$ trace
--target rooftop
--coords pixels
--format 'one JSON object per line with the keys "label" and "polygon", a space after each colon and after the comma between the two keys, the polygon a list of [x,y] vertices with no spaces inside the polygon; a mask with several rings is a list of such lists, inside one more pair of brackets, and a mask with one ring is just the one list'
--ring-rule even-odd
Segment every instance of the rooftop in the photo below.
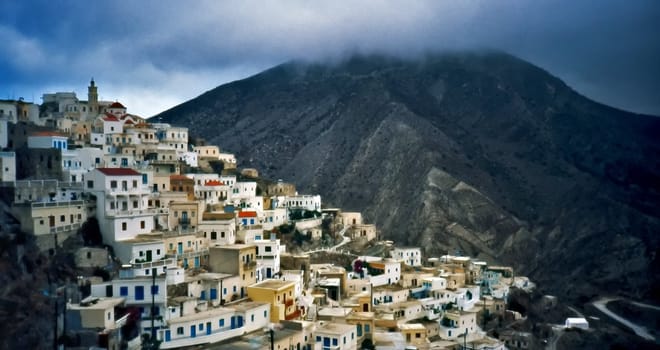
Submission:
{"label": "rooftop", "polygon": [[57,132],[49,131],[38,131],[30,134],[30,136],[42,136],[40,137],[47,136],[45,137],[49,136],[62,137],[67,138],[68,136]]}
{"label": "rooftop", "polygon": [[130,168],[95,168],[99,171],[107,176],[141,176],[142,174]]}
{"label": "rooftop", "polygon": [[260,288],[267,289],[278,290],[295,286],[295,282],[291,281],[285,281],[273,279],[268,279],[253,285],[248,288]]}
{"label": "rooftop", "polygon": [[317,325],[315,333],[319,333],[332,334],[341,335],[355,330],[355,325],[343,324],[328,322],[330,323],[324,323],[322,322]]}
{"label": "rooftop", "polygon": [[124,298],[93,298],[89,297],[82,300],[81,304],[67,304],[67,309],[72,310],[105,310],[116,306],[124,303]]}

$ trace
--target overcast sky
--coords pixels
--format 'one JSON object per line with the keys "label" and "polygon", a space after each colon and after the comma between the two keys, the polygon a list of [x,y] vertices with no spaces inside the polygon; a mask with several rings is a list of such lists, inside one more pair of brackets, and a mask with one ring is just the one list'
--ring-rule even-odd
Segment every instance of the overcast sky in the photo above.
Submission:
{"label": "overcast sky", "polygon": [[413,55],[427,51],[486,48],[503,50],[532,62],[560,77],[579,92],[600,102],[631,111],[660,115],[660,0],[620,1],[609,0],[579,1],[522,0],[388,1],[156,1],[23,1],[0,0],[0,99],[21,97],[39,103],[44,92],[76,91],[81,99],[86,99],[86,88],[91,77],[98,83],[100,99],[124,102],[130,113],[148,117],[194,97],[221,84],[246,77],[274,65],[293,59],[322,60],[346,56],[353,52]]}

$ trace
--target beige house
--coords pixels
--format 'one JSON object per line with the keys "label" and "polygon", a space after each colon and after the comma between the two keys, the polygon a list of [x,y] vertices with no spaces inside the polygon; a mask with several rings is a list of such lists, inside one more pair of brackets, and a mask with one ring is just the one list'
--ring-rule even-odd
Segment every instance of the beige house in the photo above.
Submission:
{"label": "beige house", "polygon": [[241,288],[237,295],[240,299],[246,296],[246,287],[256,283],[256,245],[235,244],[224,246],[214,246],[209,248],[209,266],[212,272],[226,273],[239,276],[241,280]]}
{"label": "beige house", "polygon": [[427,329],[423,324],[419,323],[409,323],[405,324],[399,324],[399,330],[403,335],[407,344],[416,345],[426,343],[427,333]]}

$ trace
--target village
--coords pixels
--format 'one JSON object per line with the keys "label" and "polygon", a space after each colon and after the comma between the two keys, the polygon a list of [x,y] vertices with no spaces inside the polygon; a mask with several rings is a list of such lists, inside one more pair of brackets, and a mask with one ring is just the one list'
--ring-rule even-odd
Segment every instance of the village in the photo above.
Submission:
{"label": "village", "polygon": [[[500,332],[498,339],[487,333],[487,324],[497,319],[515,322],[523,316],[507,308],[510,289],[533,290],[534,283],[507,266],[498,266],[453,252],[437,256],[425,256],[422,247],[410,247],[383,240],[376,225],[368,223],[359,212],[326,207],[319,194],[299,194],[294,183],[262,179],[257,168],[238,168],[235,155],[188,135],[188,129],[134,115],[118,101],[100,101],[95,80],[89,83],[87,100],[79,100],[74,92],[44,93],[42,105],[16,100],[0,100],[0,176],[3,199],[12,203],[10,211],[20,225],[20,230],[34,235],[42,252],[58,251],[66,240],[81,234],[86,244],[74,251],[76,266],[89,274],[79,275],[74,291],[64,287],[65,310],[57,330],[76,342],[66,348],[138,349],[152,343],[154,348],[263,349],[490,349],[528,349],[531,335],[523,332]],[[92,272],[106,270],[106,278]],[[576,319],[575,327],[585,327]]]}

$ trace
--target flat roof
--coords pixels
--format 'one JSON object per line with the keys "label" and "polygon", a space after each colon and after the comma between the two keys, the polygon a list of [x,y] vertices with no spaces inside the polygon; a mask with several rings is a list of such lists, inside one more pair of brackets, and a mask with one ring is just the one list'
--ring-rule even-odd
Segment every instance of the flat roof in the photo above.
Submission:
{"label": "flat roof", "polygon": [[318,311],[318,315],[321,316],[346,317],[352,312],[352,308],[344,307],[324,307],[319,310]]}
{"label": "flat roof", "polygon": [[234,308],[226,307],[219,307],[215,308],[209,308],[208,310],[187,315],[175,318],[170,318],[167,323],[173,324],[186,322],[200,319],[228,314],[235,312]]}
{"label": "flat roof", "polygon": [[233,244],[231,245],[218,245],[210,247],[210,249],[214,249],[233,250],[240,250],[248,248],[256,248],[256,246],[251,244]]}
{"label": "flat roof", "polygon": [[84,303],[88,299],[90,301],[88,305],[84,306],[80,304],[67,304],[67,309],[72,310],[104,310],[115,307],[120,304],[124,303],[125,299],[117,297],[107,298],[100,298],[90,297],[82,300]]}
{"label": "flat roof", "polygon": [[322,323],[317,325],[315,333],[327,333],[340,335],[355,330],[355,325],[342,324],[330,322],[326,323]]}
{"label": "flat roof", "polygon": [[295,282],[291,281],[286,281],[275,279],[268,279],[253,285],[252,285],[247,288],[257,288],[277,290],[295,286]]}
{"label": "flat roof", "polygon": [[426,329],[424,325],[420,323],[407,323],[403,324],[399,324],[398,326],[400,330],[417,330]]}

